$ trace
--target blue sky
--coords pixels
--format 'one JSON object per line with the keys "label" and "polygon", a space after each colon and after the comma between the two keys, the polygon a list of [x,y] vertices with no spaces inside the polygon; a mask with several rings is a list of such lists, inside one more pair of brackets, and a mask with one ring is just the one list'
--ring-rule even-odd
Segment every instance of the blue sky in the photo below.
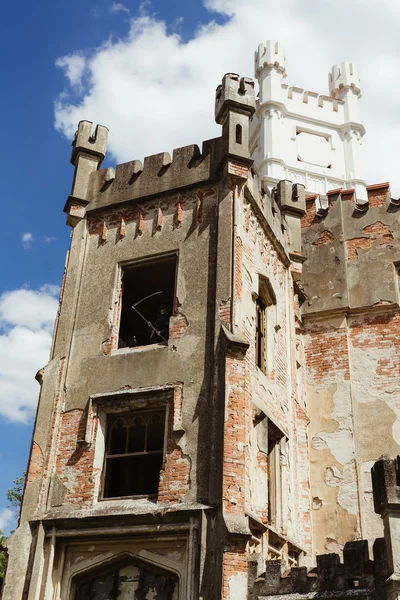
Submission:
{"label": "blue sky", "polygon": [[213,121],[214,90],[224,73],[232,70],[253,77],[253,51],[262,40],[278,39],[286,49],[289,83],[327,94],[327,75],[333,63],[352,59],[359,67],[364,98],[361,110],[368,133],[364,146],[367,182],[391,181],[397,197],[400,193],[397,159],[393,151],[400,133],[397,103],[397,76],[400,59],[398,36],[400,13],[398,0],[369,0],[367,5],[359,0],[281,0],[278,4],[269,0],[154,0],[145,3],[80,0],[59,3],[45,0],[39,3],[7,3],[3,9],[3,27],[0,48],[3,57],[1,106],[2,116],[1,164],[3,169],[1,201],[3,210],[0,245],[0,526],[8,530],[14,525],[6,508],[5,491],[25,468],[39,386],[33,379],[37,369],[46,364],[57,295],[70,236],[62,209],[70,190],[73,171],[69,161],[72,137],[78,121],[84,118],[110,127],[108,163],[121,162],[212,137],[219,132]]}

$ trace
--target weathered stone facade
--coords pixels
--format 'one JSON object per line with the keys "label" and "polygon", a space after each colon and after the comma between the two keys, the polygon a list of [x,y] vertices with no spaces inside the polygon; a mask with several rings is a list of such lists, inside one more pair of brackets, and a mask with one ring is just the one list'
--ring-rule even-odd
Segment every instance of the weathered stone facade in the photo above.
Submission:
{"label": "weathered stone facade", "polygon": [[167,600],[239,600],[275,597],[304,598],[397,598],[395,578],[400,574],[400,550],[392,539],[398,525],[400,481],[393,475],[396,465],[392,460],[375,465],[375,509],[383,517],[385,534],[374,507],[370,469],[383,454],[395,457],[399,451],[399,290],[397,258],[400,241],[396,202],[391,199],[388,184],[367,187],[369,203],[358,204],[351,189],[336,189],[323,198],[307,194],[303,185],[284,180],[271,187],[261,178],[249,152],[249,125],[256,108],[253,81],[227,73],[216,95],[216,121],[222,125],[222,137],[204,142],[201,152],[195,145],[133,162],[100,169],[106,151],[107,129],[84,121],[79,124],[71,159],[76,171],[65,209],[72,230],[50,360],[40,375],[41,391],[19,527],[8,542],[9,562],[3,600],[58,600],[160,598]]}

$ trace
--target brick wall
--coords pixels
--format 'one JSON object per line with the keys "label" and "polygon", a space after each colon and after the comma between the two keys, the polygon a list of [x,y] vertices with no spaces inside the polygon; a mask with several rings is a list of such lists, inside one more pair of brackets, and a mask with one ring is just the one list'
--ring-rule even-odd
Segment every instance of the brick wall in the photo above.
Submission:
{"label": "brick wall", "polygon": [[[243,478],[246,484],[246,508],[256,514],[262,521],[267,522],[268,491],[267,487],[265,446],[261,451],[251,430],[254,426],[251,411],[256,407],[265,407],[265,412],[283,432],[289,436],[289,443],[282,446],[281,463],[283,494],[282,534],[287,534],[309,548],[310,530],[309,522],[299,522],[299,517],[307,519],[308,468],[305,403],[304,396],[300,400],[297,384],[297,373],[296,356],[302,361],[302,353],[295,349],[303,343],[300,333],[295,337],[296,321],[300,316],[299,306],[294,293],[291,275],[282,262],[270,239],[262,228],[250,204],[244,197],[239,196],[237,235],[235,243],[236,254],[235,269],[235,323],[239,326],[242,336],[250,345],[245,358],[244,390],[247,399],[242,399],[243,409],[241,425],[246,433],[246,446],[244,472]],[[276,304],[267,309],[267,317],[270,321],[267,331],[267,357],[265,374],[256,366],[255,345],[255,303],[251,295],[255,290],[254,277],[258,272],[268,278],[276,296]],[[302,446],[301,453],[297,452],[295,433],[297,427]],[[295,509],[295,499],[302,496],[302,509]],[[294,411],[294,405],[300,401],[303,411]]]}
{"label": "brick wall", "polygon": [[[94,417],[94,433],[92,443],[88,446],[78,444],[78,439],[83,439],[86,427],[86,412],[81,410],[74,410],[63,413],[61,417],[57,450],[56,472],[67,490],[64,500],[67,504],[91,505],[95,500],[95,479],[99,474],[94,466],[96,439],[98,428],[98,417]],[[164,466],[160,474],[158,497],[159,503],[178,503],[183,501],[185,494],[190,490],[190,461],[179,446],[179,441],[183,433],[181,429],[182,387],[178,386],[168,413],[168,418],[166,452]],[[164,407],[166,404],[152,401],[151,408]]]}

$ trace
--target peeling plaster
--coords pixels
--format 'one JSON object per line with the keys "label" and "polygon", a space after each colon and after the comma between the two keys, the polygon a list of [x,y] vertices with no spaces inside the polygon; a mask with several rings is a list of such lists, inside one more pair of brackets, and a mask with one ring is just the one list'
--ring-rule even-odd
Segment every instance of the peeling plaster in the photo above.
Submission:
{"label": "peeling plaster", "polygon": [[229,578],[229,595],[228,600],[242,600],[246,597],[247,593],[247,578],[245,573],[238,573]]}

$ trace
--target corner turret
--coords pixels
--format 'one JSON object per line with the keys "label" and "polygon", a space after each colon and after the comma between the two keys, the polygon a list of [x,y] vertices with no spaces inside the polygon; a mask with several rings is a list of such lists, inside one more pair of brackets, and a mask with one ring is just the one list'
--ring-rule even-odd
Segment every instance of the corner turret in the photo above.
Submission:
{"label": "corner turret", "polygon": [[100,167],[106,154],[107,141],[108,137],[108,128],[97,124],[94,135],[91,135],[92,126],[92,122],[86,121],[80,121],[76,132],[71,155],[71,163],[75,166],[75,170],[71,193],[67,200],[64,210],[67,214],[67,224],[74,226],[82,219],[85,213],[85,207],[88,203],[87,196],[90,175]]}
{"label": "corner turret", "polygon": [[346,159],[346,178],[349,182],[350,187],[354,187],[355,191],[357,204],[364,205],[368,203],[368,198],[364,179],[363,168],[360,145],[361,139],[365,133],[364,128],[360,123],[358,100],[361,98],[360,80],[357,68],[353,63],[347,62],[342,62],[333,66],[328,77],[329,83],[329,90],[332,97],[343,101],[343,109],[345,125],[343,129],[344,133],[344,147]]}
{"label": "corner turret", "polygon": [[282,81],[286,76],[286,61],[285,52],[283,46],[277,42],[269,40],[270,41],[260,44],[255,52],[255,77],[259,80],[260,90],[260,102],[262,103],[274,98],[280,98]]}
{"label": "corner turret", "polygon": [[346,62],[342,62],[342,63],[334,65],[329,76],[329,89],[330,93],[333,97],[342,99],[350,89],[359,98],[361,97],[360,80],[356,66],[352,63]]}
{"label": "corner turret", "polygon": [[223,77],[221,86],[220,84],[216,90],[215,113],[215,119],[217,123],[222,125],[222,134],[224,155],[229,159],[233,159],[247,166],[251,165],[253,161],[250,156],[249,149],[249,121],[255,110],[255,100],[254,83],[252,79],[243,77],[233,73],[228,73]]}

